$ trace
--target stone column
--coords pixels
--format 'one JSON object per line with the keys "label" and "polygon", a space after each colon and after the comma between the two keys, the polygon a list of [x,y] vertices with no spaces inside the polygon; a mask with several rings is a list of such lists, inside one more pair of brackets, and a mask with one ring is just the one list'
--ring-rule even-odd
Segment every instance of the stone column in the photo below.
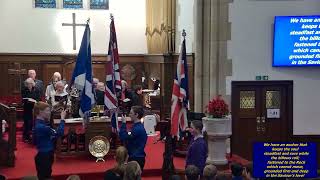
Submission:
{"label": "stone column", "polygon": [[229,23],[229,4],[233,0],[198,0],[194,3],[195,29],[195,88],[195,112],[203,112],[209,100],[215,96],[220,94],[226,97],[226,76],[230,76],[232,73],[232,63],[227,56],[227,41],[231,39],[231,23]]}

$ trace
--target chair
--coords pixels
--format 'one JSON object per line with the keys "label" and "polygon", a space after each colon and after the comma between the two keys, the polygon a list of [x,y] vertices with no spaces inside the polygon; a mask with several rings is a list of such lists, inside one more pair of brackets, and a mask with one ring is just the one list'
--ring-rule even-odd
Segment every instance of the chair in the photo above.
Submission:
{"label": "chair", "polygon": [[145,115],[143,119],[144,125],[144,127],[147,133],[147,135],[153,135],[157,134],[155,132],[155,127],[157,123],[156,122],[156,117],[153,115],[146,115],[146,117]]}

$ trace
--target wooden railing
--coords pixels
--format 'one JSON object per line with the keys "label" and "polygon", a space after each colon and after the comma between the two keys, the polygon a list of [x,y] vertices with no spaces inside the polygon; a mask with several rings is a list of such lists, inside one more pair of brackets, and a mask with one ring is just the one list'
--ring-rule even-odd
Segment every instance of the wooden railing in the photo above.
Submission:
{"label": "wooden railing", "polygon": [[5,139],[1,129],[0,134],[0,165],[3,166],[8,166],[13,167],[15,164],[15,156],[14,152],[16,149],[16,108],[14,107],[8,107],[8,106],[1,103],[0,104],[0,121],[5,120],[8,124],[9,128],[8,135],[8,139]]}

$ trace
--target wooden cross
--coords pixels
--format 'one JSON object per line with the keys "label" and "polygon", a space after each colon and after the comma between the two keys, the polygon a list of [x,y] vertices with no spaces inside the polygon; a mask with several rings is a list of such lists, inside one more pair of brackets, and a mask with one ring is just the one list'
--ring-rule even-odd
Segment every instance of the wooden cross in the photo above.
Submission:
{"label": "wooden cross", "polygon": [[75,13],[72,13],[72,19],[73,19],[72,23],[62,23],[62,26],[72,26],[73,28],[73,50],[76,50],[76,26],[86,26],[86,24],[76,24],[76,17]]}
{"label": "wooden cross", "polygon": [[14,76],[12,80],[12,81],[10,79],[8,80],[12,82],[13,82],[13,93],[20,93],[22,83],[23,79],[22,81],[22,76],[27,74],[27,69],[21,69],[20,63],[15,63],[13,64],[14,68],[15,69],[8,69],[8,73],[9,75],[13,75]]}

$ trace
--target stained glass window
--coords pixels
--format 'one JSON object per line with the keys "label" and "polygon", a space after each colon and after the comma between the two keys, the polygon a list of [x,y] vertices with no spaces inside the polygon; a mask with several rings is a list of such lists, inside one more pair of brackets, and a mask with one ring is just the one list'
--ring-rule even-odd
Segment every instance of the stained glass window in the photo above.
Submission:
{"label": "stained glass window", "polygon": [[56,8],[56,0],[35,0],[35,7],[38,8]]}
{"label": "stained glass window", "polygon": [[74,9],[79,9],[83,8],[83,0],[63,0],[63,8]]}
{"label": "stained glass window", "polygon": [[90,0],[90,9],[103,9],[108,10],[109,8],[109,0]]}

